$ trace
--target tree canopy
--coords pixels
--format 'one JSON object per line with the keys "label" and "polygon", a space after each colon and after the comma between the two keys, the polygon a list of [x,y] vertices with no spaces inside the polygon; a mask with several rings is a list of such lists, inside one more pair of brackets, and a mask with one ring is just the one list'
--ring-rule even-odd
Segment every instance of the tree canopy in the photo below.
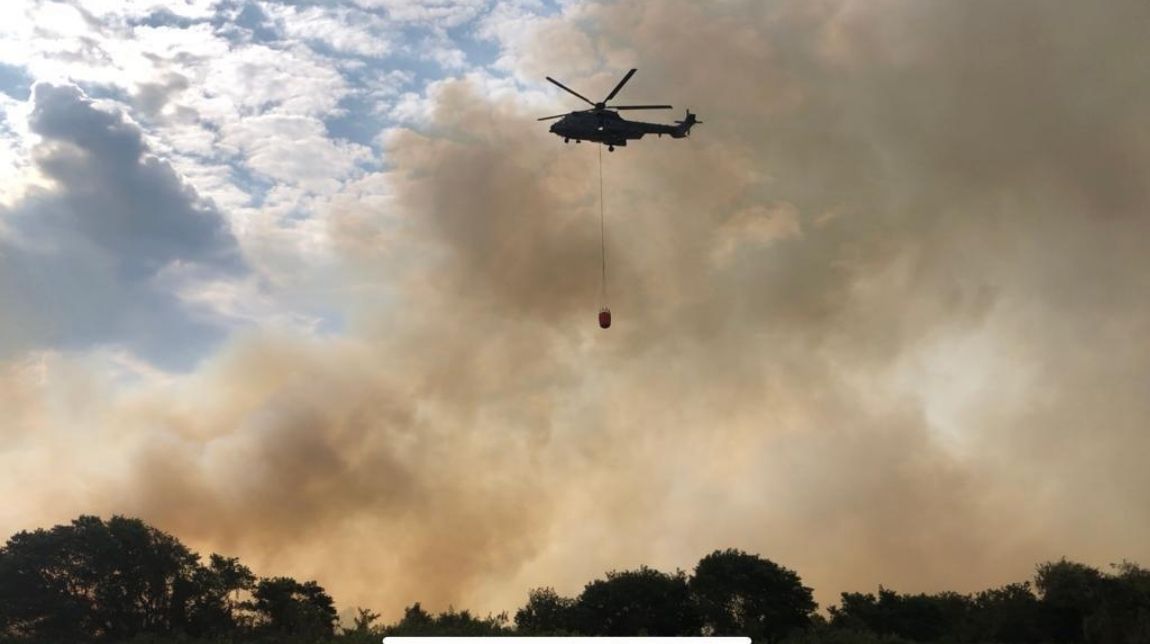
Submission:
{"label": "tree canopy", "polygon": [[810,588],[803,586],[797,573],[763,558],[737,550],[731,549],[711,553],[699,562],[690,581],[690,589],[707,633],[718,635],[747,635],[758,641],[774,642],[780,640],[792,631],[808,627],[817,607]]}
{"label": "tree canopy", "polygon": [[511,621],[506,614],[479,617],[466,610],[427,611],[416,601],[393,623],[379,623],[380,615],[366,608],[355,609],[340,629],[334,599],[315,581],[299,581],[285,576],[260,578],[237,559],[211,553],[205,562],[176,538],[135,518],[82,516],[66,525],[16,533],[0,549],[0,643],[95,642],[286,642],[378,643],[380,636],[611,635],[747,635],[757,643],[802,643],[1009,642],[1026,643],[1067,642],[1132,644],[1150,642],[1150,571],[1126,561],[1107,571],[1065,560],[1040,564],[1033,579],[973,593],[903,594],[879,585],[877,593],[846,592],[825,618],[817,612],[812,592],[796,572],[757,555],[733,549],[717,550],[702,558],[691,572],[667,573],[643,566],[633,570],[613,571],[587,583],[577,596],[567,597],[548,587],[531,590]]}
{"label": "tree canopy", "polygon": [[0,633],[7,639],[37,641],[120,641],[145,635],[167,636],[174,635],[206,638],[232,635],[238,633],[305,634],[313,638],[332,635],[336,616],[332,599],[313,581],[301,584],[288,578],[258,580],[239,560],[212,554],[205,566],[198,556],[172,536],[132,518],[116,516],[106,521],[94,516],[81,516],[67,525],[14,534],[0,550]]}

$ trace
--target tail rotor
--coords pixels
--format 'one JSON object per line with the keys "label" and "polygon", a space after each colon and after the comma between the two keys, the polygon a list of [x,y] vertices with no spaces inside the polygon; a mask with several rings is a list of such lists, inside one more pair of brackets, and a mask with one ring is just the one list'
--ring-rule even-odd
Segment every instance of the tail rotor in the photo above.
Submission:
{"label": "tail rotor", "polygon": [[690,135],[691,128],[695,125],[701,124],[703,122],[697,120],[696,115],[689,110],[689,107],[686,111],[686,115],[684,120],[676,121],[676,131],[672,136],[675,138],[683,138]]}

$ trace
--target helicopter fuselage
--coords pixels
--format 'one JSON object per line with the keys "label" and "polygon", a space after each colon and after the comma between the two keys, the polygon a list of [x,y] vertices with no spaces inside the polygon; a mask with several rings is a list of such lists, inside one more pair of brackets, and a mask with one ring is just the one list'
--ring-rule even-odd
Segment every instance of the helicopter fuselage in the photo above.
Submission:
{"label": "helicopter fuselage", "polygon": [[569,113],[550,126],[549,131],[561,137],[566,141],[592,141],[612,146],[626,146],[628,140],[637,140],[648,134],[666,135],[676,138],[686,137],[695,123],[694,115],[688,112],[687,119],[676,124],[661,124],[626,120],[617,113],[609,110],[586,110]]}

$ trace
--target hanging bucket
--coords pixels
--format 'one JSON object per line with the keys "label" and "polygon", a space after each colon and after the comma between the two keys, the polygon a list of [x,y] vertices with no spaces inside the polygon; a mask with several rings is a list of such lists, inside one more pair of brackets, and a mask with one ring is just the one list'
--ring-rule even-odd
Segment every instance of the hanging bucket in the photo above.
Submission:
{"label": "hanging bucket", "polygon": [[611,312],[609,308],[605,307],[601,309],[598,315],[599,325],[602,329],[608,329],[611,325]]}

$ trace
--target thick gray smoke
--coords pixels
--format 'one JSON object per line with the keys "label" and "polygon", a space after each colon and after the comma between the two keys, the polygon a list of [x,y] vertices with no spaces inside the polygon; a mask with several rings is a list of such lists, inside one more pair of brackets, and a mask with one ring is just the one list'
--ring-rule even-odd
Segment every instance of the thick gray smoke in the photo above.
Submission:
{"label": "thick gray smoke", "polygon": [[[193,375],[114,394],[62,358],[7,366],[0,402],[10,415],[0,491],[30,499],[5,510],[8,530],[65,519],[81,511],[137,514],[197,545],[239,555],[263,570],[317,578],[345,605],[375,606],[394,619],[404,603],[506,610],[522,603],[529,587],[547,584],[569,593],[606,569],[640,565],[687,568],[715,547],[753,550],[799,571],[825,606],[846,589],[970,590],[1028,577],[1035,562],[1063,555],[1100,565],[1123,558],[1147,561],[1150,474],[1141,461],[1150,448],[1150,252],[1150,160],[1149,5],[1143,2],[663,2],[587,6],[525,29],[507,66],[528,79],[553,75],[592,95],[633,64],[641,70],[626,90],[627,100],[688,103],[704,122],[689,141],[647,140],[604,156],[614,329],[597,330],[599,239],[595,147],[561,145],[513,98],[491,99],[467,78],[443,82],[431,92],[432,118],[425,130],[392,132],[387,148],[394,199],[385,207],[343,202],[326,216],[348,280],[382,285],[353,302],[348,333],[323,340],[261,334],[235,338]],[[595,72],[557,52],[589,52],[603,63]]]}

